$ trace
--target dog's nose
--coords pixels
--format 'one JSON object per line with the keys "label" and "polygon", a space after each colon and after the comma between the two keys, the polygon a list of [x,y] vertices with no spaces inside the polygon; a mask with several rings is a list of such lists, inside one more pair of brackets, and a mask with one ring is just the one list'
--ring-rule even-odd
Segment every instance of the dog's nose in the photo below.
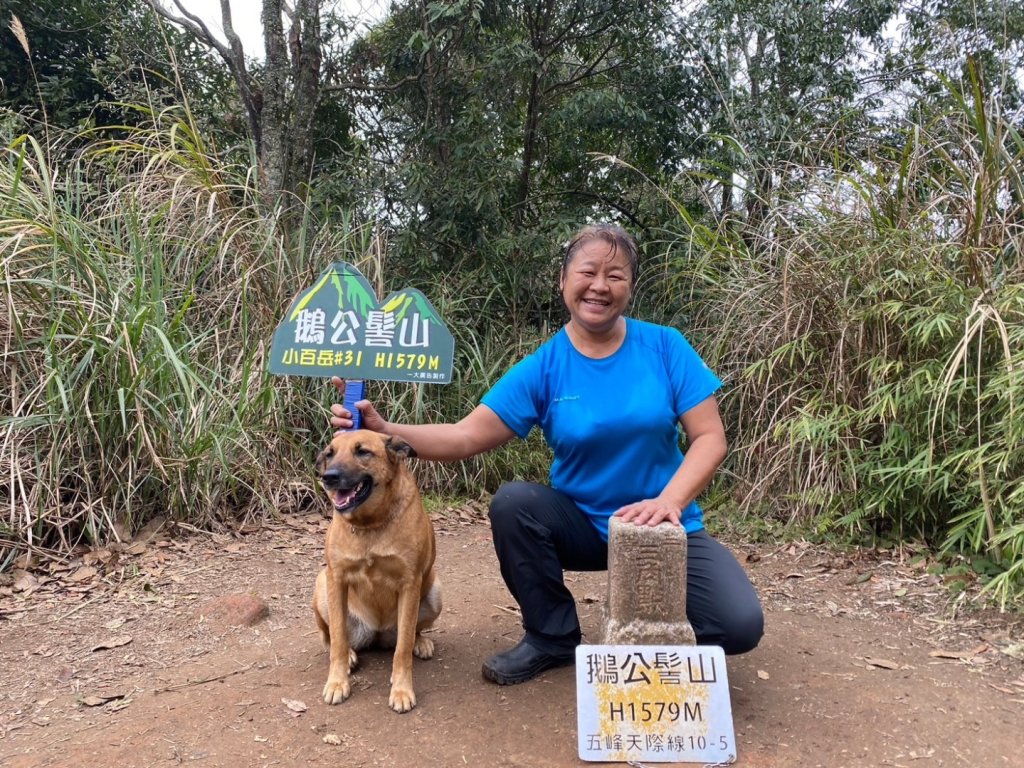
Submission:
{"label": "dog's nose", "polygon": [[322,483],[327,487],[336,487],[340,484],[341,476],[340,470],[336,468],[329,468],[323,472],[321,476]]}

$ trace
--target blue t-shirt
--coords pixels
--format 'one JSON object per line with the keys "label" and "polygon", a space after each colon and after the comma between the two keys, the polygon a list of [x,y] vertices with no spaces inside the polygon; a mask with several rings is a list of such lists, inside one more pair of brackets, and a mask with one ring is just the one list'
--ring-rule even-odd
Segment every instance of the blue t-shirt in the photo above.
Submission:
{"label": "blue t-shirt", "polygon": [[[684,460],[679,445],[678,417],[713,394],[722,384],[677,329],[626,318],[626,336],[620,348],[608,358],[592,359],[577,352],[564,328],[530,355],[511,368],[480,401],[492,410],[522,439],[534,425],[539,425],[555,457],[550,472],[551,487],[569,496],[587,515],[600,534],[607,540],[608,518],[623,505],[658,496]],[[703,529],[703,513],[695,501],[682,510],[681,521],[688,533]]]}

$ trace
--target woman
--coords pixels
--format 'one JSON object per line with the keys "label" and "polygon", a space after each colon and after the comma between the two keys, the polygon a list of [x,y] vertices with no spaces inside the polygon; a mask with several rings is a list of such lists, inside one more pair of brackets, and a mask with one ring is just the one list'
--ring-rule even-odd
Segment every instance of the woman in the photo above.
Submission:
{"label": "woman", "polygon": [[[563,570],[604,570],[607,566],[608,520],[613,514],[634,524],[653,526],[666,521],[684,526],[688,535],[687,615],[700,644],[720,645],[729,654],[754,649],[763,632],[763,614],[753,587],[732,554],[706,533],[696,497],[706,486],[726,454],[726,439],[714,393],[722,385],[677,330],[625,317],[639,266],[636,241],[619,226],[602,224],[582,228],[566,249],[560,276],[560,290],[570,316],[565,326],[531,355],[516,364],[484,395],[479,406],[457,423],[411,425],[386,422],[368,401],[357,402],[364,428],[403,437],[425,460],[455,461],[493,449],[539,425],[554,453],[549,485],[508,482],[493,497],[489,511],[495,549],[505,583],[521,608],[525,633],[519,644],[483,662],[483,677],[502,685],[523,682],[550,668],[572,663],[581,632],[574,599],[564,583]],[[341,405],[332,405],[331,425],[341,429],[351,427],[351,414]],[[681,425],[689,442],[684,461],[678,445],[677,423]],[[335,376],[334,383],[343,392],[343,382]]]}

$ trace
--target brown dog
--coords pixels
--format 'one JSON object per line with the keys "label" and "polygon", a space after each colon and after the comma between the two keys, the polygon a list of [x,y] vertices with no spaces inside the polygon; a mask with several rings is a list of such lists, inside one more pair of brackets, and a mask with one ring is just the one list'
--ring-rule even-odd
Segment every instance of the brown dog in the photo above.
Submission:
{"label": "brown dog", "polygon": [[317,576],[312,606],[325,644],[330,648],[330,668],[322,696],[327,704],[342,703],[350,694],[350,672],[358,662],[356,652],[374,644],[394,648],[389,706],[399,714],[411,710],[416,704],[412,678],[412,655],[425,660],[433,656],[434,645],[420,633],[431,626],[441,611],[440,585],[434,573],[435,541],[433,526],[423,507],[418,486],[404,459],[415,453],[403,439],[366,430],[339,432],[317,458],[317,472],[335,511],[326,539],[326,566]]}

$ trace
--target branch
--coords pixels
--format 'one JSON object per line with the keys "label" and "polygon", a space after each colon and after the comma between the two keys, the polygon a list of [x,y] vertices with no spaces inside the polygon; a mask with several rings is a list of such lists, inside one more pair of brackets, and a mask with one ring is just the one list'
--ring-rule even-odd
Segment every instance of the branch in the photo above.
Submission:
{"label": "branch", "polygon": [[535,200],[547,197],[563,197],[578,196],[596,201],[617,211],[628,219],[635,229],[641,230],[645,233],[649,233],[650,229],[633,211],[622,204],[602,194],[580,188],[549,191],[545,193],[535,193],[530,199]]}
{"label": "branch", "polygon": [[145,0],[146,4],[157,14],[190,32],[198,40],[216,51],[223,59],[231,72],[246,110],[249,127],[252,137],[258,148],[261,142],[259,115],[261,108],[254,93],[246,65],[241,41],[233,28],[230,5],[230,0],[220,0],[223,25],[229,44],[226,44],[215,37],[202,19],[189,11],[183,6],[181,0],[173,0],[174,5],[183,16],[177,16],[163,6],[161,0]]}
{"label": "branch", "polygon": [[574,75],[567,80],[555,82],[541,91],[545,96],[565,88],[568,88],[586,79],[606,74],[622,68],[622,64],[617,64],[609,65],[599,70],[596,69],[597,65],[603,60],[604,54],[594,61],[578,74]]}
{"label": "branch", "polygon": [[337,82],[324,87],[324,93],[332,93],[352,91],[381,92],[393,92],[406,85],[416,83],[420,79],[418,75],[409,75],[396,82],[385,85],[371,85],[366,83],[356,82]]}
{"label": "branch", "polygon": [[231,49],[233,57],[238,61],[244,62],[244,50],[240,39],[233,27],[232,15],[230,3],[230,0],[221,0],[222,21],[225,34]]}
{"label": "branch", "polygon": [[[215,49],[231,64],[231,51],[226,45],[215,37],[201,18],[191,13],[181,4],[180,0],[173,0],[174,4],[183,16],[176,16],[164,7],[160,0],[145,0],[148,6],[158,14],[170,21],[189,30],[196,38]],[[224,4],[229,0],[222,0]]]}
{"label": "branch", "polygon": [[634,212],[623,205],[601,194],[579,189],[573,190],[566,190],[564,194],[574,194],[583,197],[593,199],[610,207],[617,211],[628,219],[634,227],[641,230],[645,233],[649,233],[649,227],[641,221]]}
{"label": "branch", "polygon": [[155,694],[179,690],[187,687],[206,684],[206,683],[220,681],[232,676],[244,673],[254,666],[255,661],[241,668],[218,675],[208,677],[194,680],[187,680],[186,682],[168,686],[163,688],[156,689],[152,692]]}

